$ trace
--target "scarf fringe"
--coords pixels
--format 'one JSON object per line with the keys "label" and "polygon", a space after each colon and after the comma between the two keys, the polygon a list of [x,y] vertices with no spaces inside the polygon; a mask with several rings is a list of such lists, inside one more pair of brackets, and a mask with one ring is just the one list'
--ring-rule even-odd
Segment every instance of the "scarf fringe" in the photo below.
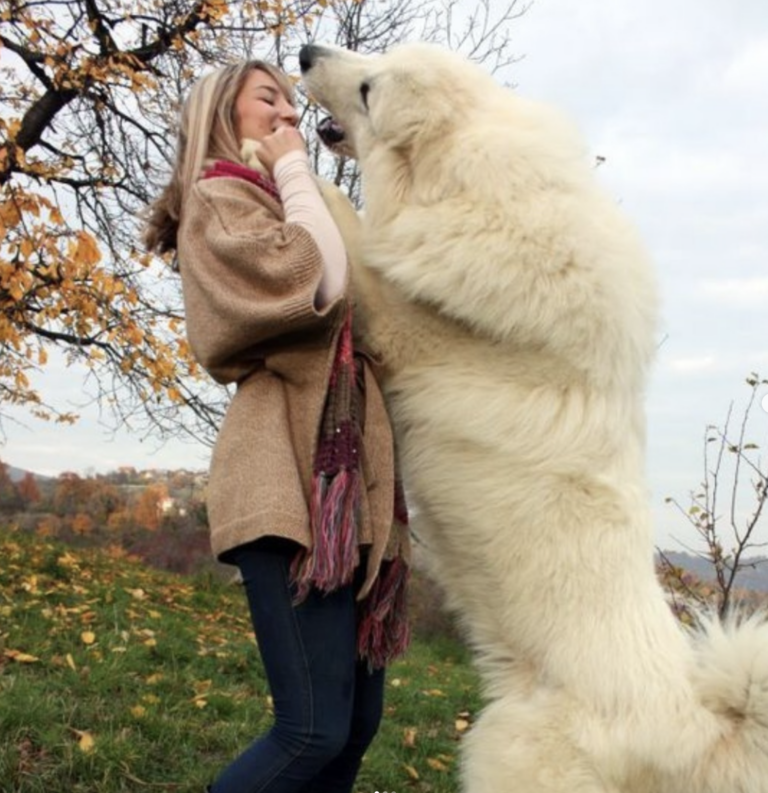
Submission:
{"label": "scarf fringe", "polygon": [[312,523],[314,527],[313,546],[311,550],[302,550],[294,559],[291,570],[291,577],[296,586],[295,602],[299,603],[304,600],[310,589],[314,587],[323,592],[328,593],[351,582],[359,560],[359,554],[356,530],[360,488],[359,477],[356,471],[342,470],[331,476],[320,474],[314,477],[311,504]]}
{"label": "scarf fringe", "polygon": [[[291,565],[291,579],[296,589],[294,603],[301,603],[313,588],[325,594],[352,583],[360,560],[358,529],[362,488],[360,420],[356,388],[358,370],[353,347],[350,308],[339,336],[332,366],[314,462],[309,506],[313,546],[298,552]],[[359,656],[367,661],[370,668],[381,668],[406,649],[409,641],[409,629],[407,617],[406,589],[409,573],[407,563],[399,556],[390,562],[383,561],[369,594],[358,606],[357,644]],[[407,509],[396,482],[395,513],[407,526]]]}
{"label": "scarf fringe", "polygon": [[407,586],[410,575],[409,567],[399,555],[392,560],[383,562],[378,576],[369,595],[361,604],[362,613],[358,625],[358,655],[367,660],[371,669],[382,668],[395,657],[403,654],[407,648],[410,641],[410,629],[407,617]]}

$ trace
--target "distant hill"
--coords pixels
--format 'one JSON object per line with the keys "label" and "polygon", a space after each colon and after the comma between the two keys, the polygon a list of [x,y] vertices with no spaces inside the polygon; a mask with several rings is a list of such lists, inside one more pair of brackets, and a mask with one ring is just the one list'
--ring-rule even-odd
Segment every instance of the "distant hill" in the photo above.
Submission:
{"label": "distant hill", "polygon": [[32,473],[36,480],[43,482],[52,481],[55,477],[46,476],[33,472],[28,472],[27,470],[15,467],[6,463],[6,467],[9,478],[14,482],[20,482],[28,473]]}
{"label": "distant hill", "polygon": [[[740,571],[736,583],[739,588],[760,592],[768,592],[768,557],[752,557],[749,561],[749,565]],[[691,554],[665,550],[664,554],[672,564],[689,572],[702,581],[714,581],[714,575],[711,563],[706,560]]]}

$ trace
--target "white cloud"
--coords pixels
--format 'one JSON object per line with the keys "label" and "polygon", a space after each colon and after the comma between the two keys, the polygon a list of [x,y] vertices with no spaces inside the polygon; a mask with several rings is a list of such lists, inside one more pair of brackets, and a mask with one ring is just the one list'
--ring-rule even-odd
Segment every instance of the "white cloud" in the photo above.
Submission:
{"label": "white cloud", "polygon": [[[718,279],[702,281],[697,287],[697,292],[706,299],[721,303],[726,303],[732,306],[757,306],[763,309],[768,305],[768,276],[762,277]],[[763,323],[763,330],[768,330],[768,320]]]}
{"label": "white cloud", "polygon": [[666,362],[665,367],[669,370],[676,373],[683,373],[687,374],[711,371],[716,367],[717,363],[716,358],[708,354],[704,356],[672,359]]}
{"label": "white cloud", "polygon": [[768,75],[768,37],[748,43],[742,51],[737,53],[722,75],[721,86],[725,91],[733,91],[745,94],[757,93],[759,95],[765,92],[766,82],[766,75]]}

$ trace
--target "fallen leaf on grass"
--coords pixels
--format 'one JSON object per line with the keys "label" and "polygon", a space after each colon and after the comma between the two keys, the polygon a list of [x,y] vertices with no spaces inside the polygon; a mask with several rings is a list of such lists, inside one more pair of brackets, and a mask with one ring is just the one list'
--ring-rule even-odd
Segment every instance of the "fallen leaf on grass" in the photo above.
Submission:
{"label": "fallen leaf on grass", "polygon": [[437,771],[443,772],[447,772],[449,769],[447,765],[440,760],[436,758],[427,758],[426,761],[430,768]]}
{"label": "fallen leaf on grass", "polygon": [[455,722],[455,728],[457,732],[464,732],[469,728],[470,724],[467,720],[462,718],[458,718]]}
{"label": "fallen leaf on grass", "polygon": [[85,753],[89,753],[95,749],[95,739],[90,731],[82,731],[73,728],[73,732],[78,736],[78,746],[81,751]]}
{"label": "fallen leaf on grass", "polygon": [[92,645],[96,639],[95,634],[91,631],[85,631],[81,633],[81,640],[84,644],[88,645]]}
{"label": "fallen leaf on grass", "polygon": [[57,564],[63,567],[69,567],[77,565],[78,561],[76,557],[72,555],[67,551],[57,558]]}
{"label": "fallen leaf on grass", "polygon": [[414,780],[419,780],[419,775],[417,770],[413,766],[405,764],[403,767],[409,777]]}
{"label": "fallen leaf on grass", "polygon": [[416,741],[417,732],[416,728],[410,727],[406,727],[403,732],[403,745],[406,747],[411,748],[415,747]]}
{"label": "fallen leaf on grass", "polygon": [[8,649],[3,652],[4,655],[14,661],[20,663],[32,663],[40,661],[38,657],[13,649]]}

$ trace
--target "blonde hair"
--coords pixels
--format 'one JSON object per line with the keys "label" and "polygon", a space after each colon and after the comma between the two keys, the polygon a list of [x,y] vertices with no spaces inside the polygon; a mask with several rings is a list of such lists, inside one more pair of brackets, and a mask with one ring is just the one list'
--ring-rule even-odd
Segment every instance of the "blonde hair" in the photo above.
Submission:
{"label": "blonde hair", "polygon": [[148,250],[160,253],[176,251],[178,230],[184,198],[198,179],[206,159],[224,159],[238,163],[241,159],[235,127],[234,110],[236,99],[249,73],[254,70],[260,70],[271,76],[291,104],[295,104],[293,87],[287,76],[278,68],[261,60],[248,60],[219,68],[200,79],[191,90],[180,115],[176,159],[170,180],[156,200],[150,204],[145,216],[144,242]]}

